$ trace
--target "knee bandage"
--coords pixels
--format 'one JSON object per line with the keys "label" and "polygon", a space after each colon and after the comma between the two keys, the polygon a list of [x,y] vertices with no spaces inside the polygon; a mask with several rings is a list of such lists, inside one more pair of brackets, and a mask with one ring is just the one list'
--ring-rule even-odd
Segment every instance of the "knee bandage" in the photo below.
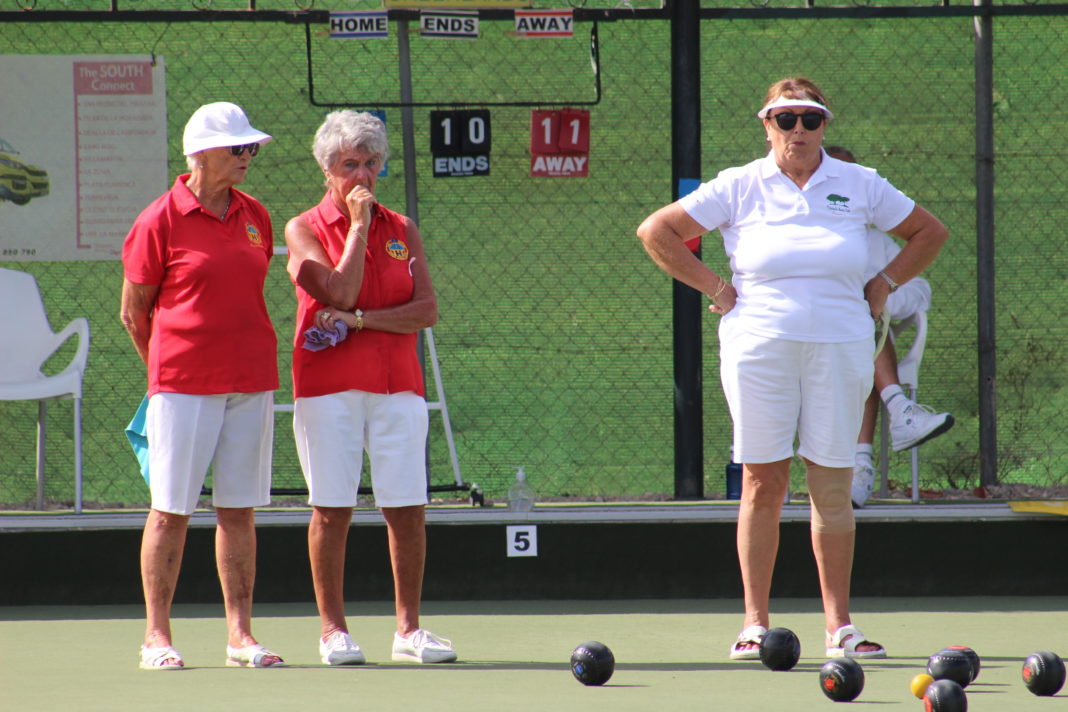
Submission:
{"label": "knee bandage", "polygon": [[807,479],[811,503],[811,531],[822,533],[847,533],[855,530],[855,522],[851,499],[852,468],[832,468],[809,463],[807,470]]}

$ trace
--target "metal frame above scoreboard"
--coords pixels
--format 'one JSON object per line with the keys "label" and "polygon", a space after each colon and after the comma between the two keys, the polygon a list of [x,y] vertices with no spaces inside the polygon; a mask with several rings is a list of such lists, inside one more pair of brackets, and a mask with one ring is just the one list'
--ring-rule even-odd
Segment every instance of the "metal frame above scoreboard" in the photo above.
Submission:
{"label": "metal frame above scoreboard", "polygon": [[[318,101],[315,92],[311,24],[305,24],[307,79],[307,94],[311,105],[324,108],[343,108],[356,106],[381,108],[398,107],[534,107],[557,106],[594,106],[600,103],[602,96],[601,69],[599,50],[598,22],[594,21],[591,26],[589,47],[590,59],[593,70],[593,85],[594,93],[592,98],[572,98],[562,99],[558,97],[534,100],[477,102],[406,101],[380,101],[373,98],[353,97],[345,101]],[[390,11],[390,18],[398,11]],[[400,23],[406,23],[407,19],[400,19]],[[510,17],[512,11],[506,11]]]}

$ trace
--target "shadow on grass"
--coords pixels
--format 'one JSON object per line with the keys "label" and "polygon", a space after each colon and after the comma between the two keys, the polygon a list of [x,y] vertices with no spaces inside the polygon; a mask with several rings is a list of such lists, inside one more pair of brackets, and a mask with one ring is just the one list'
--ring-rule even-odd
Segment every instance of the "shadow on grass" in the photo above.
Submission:
{"label": "shadow on grass", "polygon": [[[635,600],[565,600],[445,601],[424,600],[422,609],[425,616],[510,616],[571,616],[647,614],[674,615],[742,615],[743,605],[739,599],[639,599]],[[1063,611],[1063,599],[1056,597],[985,597],[854,598],[852,602],[853,614],[859,616],[873,613],[926,612],[974,613],[993,612],[1024,612]],[[141,619],[145,615],[142,605],[94,605],[90,606],[0,606],[0,620],[54,620]],[[314,601],[283,603],[256,603],[254,611],[255,618],[317,616]],[[772,600],[772,611],[777,616],[792,614],[814,614],[822,611],[821,602],[816,598],[780,599]],[[223,617],[222,603],[175,604],[172,617],[176,619]],[[352,616],[394,616],[393,601],[349,601],[347,606]]]}

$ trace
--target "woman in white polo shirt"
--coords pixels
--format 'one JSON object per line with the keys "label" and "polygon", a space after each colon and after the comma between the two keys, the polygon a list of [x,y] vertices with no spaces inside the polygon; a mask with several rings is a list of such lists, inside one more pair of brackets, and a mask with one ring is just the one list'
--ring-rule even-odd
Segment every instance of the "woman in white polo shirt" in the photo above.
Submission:
{"label": "woman in white polo shirt", "polygon": [[[758,659],[760,641],[768,629],[771,579],[778,547],[780,511],[787,490],[794,440],[806,465],[812,509],[812,537],[824,604],[827,657],[886,657],[885,648],[868,640],[849,620],[849,592],[855,535],[850,493],[854,450],[865,400],[873,384],[873,320],[881,316],[888,294],[932,263],[948,236],[941,222],[868,168],[830,158],[821,148],[827,121],[834,119],[821,90],[807,78],[793,77],[772,84],[759,114],[771,150],[767,156],[743,166],[727,169],[689,195],[653,213],[636,231],[653,260],[672,277],[710,296],[710,310],[723,316],[719,325],[722,383],[734,424],[734,453],[744,472],[737,537],[746,608],[742,632],[730,649],[730,659]],[[906,247],[871,280],[864,280],[869,223],[906,241]],[[729,281],[708,269],[683,243],[713,229],[720,229],[733,276]]]}

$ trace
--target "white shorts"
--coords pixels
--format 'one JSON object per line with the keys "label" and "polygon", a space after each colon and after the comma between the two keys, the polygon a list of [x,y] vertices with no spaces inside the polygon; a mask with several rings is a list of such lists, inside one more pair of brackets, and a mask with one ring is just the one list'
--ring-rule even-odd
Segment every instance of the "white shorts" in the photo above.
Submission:
{"label": "white shorts", "polygon": [[929,284],[924,278],[916,277],[902,285],[887,297],[886,308],[890,313],[892,322],[907,318],[920,311],[926,311],[930,309],[932,292]]}
{"label": "white shorts", "polygon": [[766,338],[736,330],[720,322],[721,381],[733,420],[734,458],[740,463],[767,463],[792,458],[795,435],[799,441],[798,454],[817,464],[829,467],[852,467],[864,404],[872,388],[874,343],[871,339],[842,343],[816,343]]}
{"label": "white shorts", "polygon": [[426,443],[428,428],[428,412],[425,399],[410,391],[390,394],[381,394],[352,390],[317,397],[296,398],[294,408],[294,431],[298,455],[309,491],[309,503],[314,506],[331,507],[354,507],[357,503],[359,486],[361,481],[364,449],[368,454],[376,507],[401,507],[427,504]]}
{"label": "white shorts", "polygon": [[183,515],[193,514],[210,465],[213,473],[212,497],[214,507],[237,508],[264,506],[270,503],[271,464],[274,426],[273,391],[245,394],[196,395],[164,392],[154,394],[149,401],[146,417],[146,431],[149,444],[151,507],[156,510]]}

